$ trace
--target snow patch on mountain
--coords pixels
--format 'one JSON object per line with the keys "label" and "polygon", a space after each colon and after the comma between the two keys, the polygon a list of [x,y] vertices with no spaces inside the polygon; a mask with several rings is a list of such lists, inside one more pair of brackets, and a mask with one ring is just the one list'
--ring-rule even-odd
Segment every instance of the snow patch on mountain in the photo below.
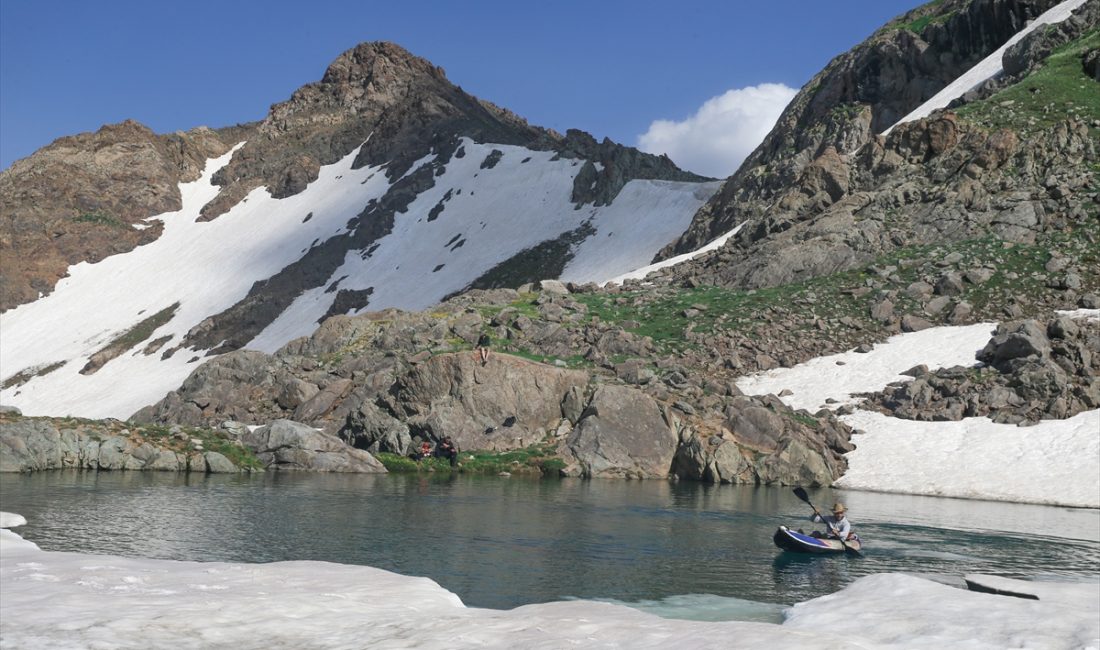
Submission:
{"label": "snow patch on mountain", "polygon": [[[182,210],[151,217],[164,223],[164,233],[156,241],[94,264],[76,264],[50,295],[0,315],[0,376],[8,385],[0,391],[0,399],[30,415],[69,415],[124,418],[177,387],[204,358],[207,350],[179,349],[167,356],[195,326],[241,302],[252,288],[301,258],[311,248],[343,233],[372,200],[380,200],[393,186],[380,166],[351,169],[357,150],[321,170],[318,178],[299,194],[277,200],[261,187],[213,221],[199,221],[200,209],[219,193],[210,180],[232,158],[233,151],[208,163],[199,181],[181,184]],[[423,309],[464,288],[498,262],[587,223],[596,233],[576,246],[565,280],[601,282],[649,262],[660,248],[679,235],[720,184],[643,180],[629,181],[610,205],[572,204],[573,185],[583,161],[516,146],[480,144],[464,138],[459,145],[465,151],[440,166],[437,155],[425,156],[408,172],[435,163],[434,183],[394,216],[394,229],[364,250],[349,251],[340,267],[320,286],[305,291],[246,347],[272,352],[294,338],[311,333],[331,308],[339,290],[370,292],[365,309]],[[80,374],[89,358],[142,323],[155,329],[93,374]],[[179,302],[168,322],[149,324],[149,317]],[[494,166],[481,167],[494,150],[502,153]],[[9,381],[20,374],[24,382]]]}

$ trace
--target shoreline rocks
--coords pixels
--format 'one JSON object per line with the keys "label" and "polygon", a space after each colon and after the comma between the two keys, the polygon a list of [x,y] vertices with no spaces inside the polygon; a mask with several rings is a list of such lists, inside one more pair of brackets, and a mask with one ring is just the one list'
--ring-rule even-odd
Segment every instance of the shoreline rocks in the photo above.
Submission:
{"label": "shoreline rocks", "polygon": [[[201,438],[178,427],[145,427],[115,420],[93,421],[62,418],[26,418],[10,412],[0,416],[0,472],[27,472],[58,469],[101,470],[140,470],[203,473],[233,473],[272,470],[299,470],[331,472],[383,473],[386,469],[371,454],[351,447],[337,437],[296,422],[280,420],[252,429],[231,421],[224,424],[221,431],[205,431]],[[227,453],[203,447],[211,443]],[[238,446],[240,453],[230,451]]]}
{"label": "shoreline rocks", "polygon": [[69,425],[47,418],[5,418],[0,423],[0,472],[26,472],[56,469],[73,469],[115,471],[120,470],[141,470],[208,473],[234,473],[248,470],[240,468],[222,454],[215,451],[206,451],[194,446],[185,451],[177,451],[153,444],[123,428],[111,432],[110,427],[79,422]]}

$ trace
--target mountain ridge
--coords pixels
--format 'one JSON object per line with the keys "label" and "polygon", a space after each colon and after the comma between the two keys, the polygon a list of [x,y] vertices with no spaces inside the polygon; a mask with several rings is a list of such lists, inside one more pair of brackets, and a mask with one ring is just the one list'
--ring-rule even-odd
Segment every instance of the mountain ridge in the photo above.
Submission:
{"label": "mountain ridge", "polygon": [[[296,195],[317,178],[319,169],[357,151],[352,168],[384,165],[391,182],[400,179],[416,160],[456,150],[459,136],[524,146],[537,151],[556,151],[566,158],[588,158],[600,163],[603,169],[584,168],[590,178],[574,192],[574,201],[607,204],[631,178],[647,178],[700,182],[708,179],[680,170],[666,157],[644,154],[605,139],[602,143],[576,129],[563,134],[533,126],[510,111],[471,96],[447,80],[443,69],[390,42],[363,43],[339,55],[326,69],[321,80],[304,85],[283,102],[275,104],[261,121],[216,129],[201,128],[159,136],[133,120],[101,128],[97,133],[63,137],[0,173],[0,312],[48,294],[73,264],[128,251],[159,236],[159,227],[142,220],[181,208],[177,184],[196,180],[206,159],[222,155],[235,145],[245,142],[213,180],[221,191],[202,208],[202,220],[215,219],[262,185],[277,199]],[[72,158],[96,161],[74,172]],[[109,161],[102,160],[105,149],[114,151]]]}
{"label": "mountain ridge", "polygon": [[665,258],[694,250],[745,220],[759,216],[779,192],[797,181],[803,170],[830,147],[844,154],[858,149],[1013,36],[1029,21],[1056,4],[1058,0],[952,0],[927,3],[888,23],[862,43],[834,58],[806,84],[782,113],[775,127],[697,216],[684,236],[663,250],[657,258]]}

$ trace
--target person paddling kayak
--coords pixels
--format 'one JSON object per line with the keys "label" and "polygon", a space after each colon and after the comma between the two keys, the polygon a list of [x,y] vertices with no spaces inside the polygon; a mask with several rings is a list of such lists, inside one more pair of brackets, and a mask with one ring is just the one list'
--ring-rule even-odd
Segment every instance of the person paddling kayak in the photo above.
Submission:
{"label": "person paddling kayak", "polygon": [[788,551],[811,553],[843,553],[851,556],[862,557],[862,543],[858,536],[851,532],[851,525],[846,518],[846,507],[840,502],[834,503],[832,516],[823,516],[810,500],[808,495],[802,487],[795,487],[793,491],[795,495],[813,509],[814,515],[810,520],[827,524],[831,533],[825,534],[815,531],[809,535],[800,530],[793,530],[781,525],[773,536],[773,541],[778,547]]}
{"label": "person paddling kayak", "polygon": [[849,540],[852,538],[851,531],[851,524],[846,518],[846,508],[843,503],[836,502],[833,506],[831,515],[823,515],[815,508],[810,520],[816,523],[825,523],[828,527],[828,532],[824,534],[815,531],[811,534],[815,537],[824,537],[845,540]]}

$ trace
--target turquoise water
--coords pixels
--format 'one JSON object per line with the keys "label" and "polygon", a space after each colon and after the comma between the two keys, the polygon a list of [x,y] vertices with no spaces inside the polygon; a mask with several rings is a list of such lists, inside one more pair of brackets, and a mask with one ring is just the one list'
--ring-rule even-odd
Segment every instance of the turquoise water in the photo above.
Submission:
{"label": "turquoise water", "polygon": [[839,498],[848,504],[853,525],[865,542],[865,558],[809,557],[779,552],[770,539],[780,523],[810,529],[809,509],[786,488],[735,487],[653,481],[549,480],[462,476],[267,474],[251,476],[192,476],[150,472],[63,472],[0,476],[0,509],[25,515],[29,523],[16,531],[45,549],[181,560],[259,562],[306,559],[365,565],[433,579],[471,606],[501,608],[576,597],[624,602],[665,616],[718,620],[778,620],[783,606],[839,590],[862,575],[903,571],[958,585],[967,572],[1035,579],[1096,580],[1100,574],[1100,511],[856,492],[810,491],[819,509]]}

